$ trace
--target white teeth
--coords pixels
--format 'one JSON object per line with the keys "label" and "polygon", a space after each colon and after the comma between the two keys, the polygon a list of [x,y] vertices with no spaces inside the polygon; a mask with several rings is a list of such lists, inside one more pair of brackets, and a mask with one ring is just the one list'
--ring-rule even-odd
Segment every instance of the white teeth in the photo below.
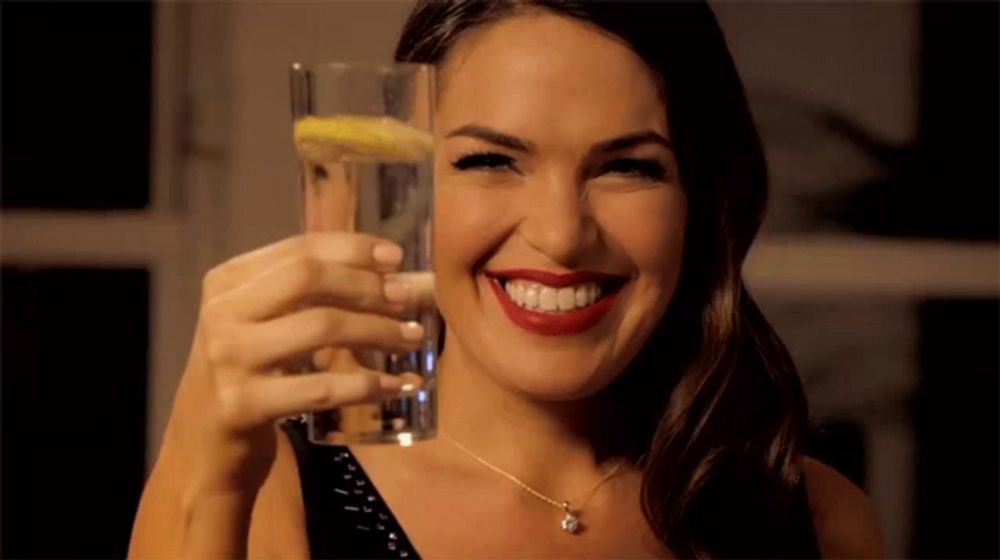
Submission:
{"label": "white teeth", "polygon": [[558,309],[561,311],[568,311],[573,309],[576,307],[575,300],[575,290],[571,287],[558,288],[557,297]]}
{"label": "white teeth", "polygon": [[599,298],[600,290],[598,283],[591,282],[569,287],[557,288],[523,280],[508,280],[504,289],[510,299],[521,307],[548,312],[564,312],[582,308],[592,304]]}
{"label": "white teeth", "polygon": [[558,308],[556,288],[544,286],[540,288],[539,299],[539,308],[544,311],[556,311]]}
{"label": "white teeth", "polygon": [[523,306],[530,309],[537,308],[539,304],[539,290],[537,285],[532,284],[525,289],[524,294]]}

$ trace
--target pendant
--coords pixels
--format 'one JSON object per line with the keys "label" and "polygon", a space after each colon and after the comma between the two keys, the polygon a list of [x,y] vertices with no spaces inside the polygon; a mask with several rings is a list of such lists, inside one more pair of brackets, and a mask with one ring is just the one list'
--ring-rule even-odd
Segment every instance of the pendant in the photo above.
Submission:
{"label": "pendant", "polygon": [[567,513],[561,522],[561,526],[563,530],[570,534],[574,534],[578,531],[579,527],[579,521],[577,517],[569,513]]}
{"label": "pendant", "polygon": [[570,511],[568,502],[562,502],[562,508],[565,514],[565,515],[561,522],[561,526],[564,531],[571,534],[576,534],[579,529],[579,519]]}

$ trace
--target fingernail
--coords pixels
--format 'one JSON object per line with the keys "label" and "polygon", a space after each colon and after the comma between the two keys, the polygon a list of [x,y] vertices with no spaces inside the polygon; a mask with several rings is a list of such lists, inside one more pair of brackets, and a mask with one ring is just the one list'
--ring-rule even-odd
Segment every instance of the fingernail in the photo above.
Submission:
{"label": "fingernail", "polygon": [[393,280],[387,280],[383,286],[383,291],[385,299],[390,302],[401,303],[406,301],[409,299],[410,291],[410,287],[407,283]]}
{"label": "fingernail", "polygon": [[401,330],[402,338],[406,340],[415,341],[420,340],[424,334],[424,327],[419,323],[414,321],[410,321],[401,324]]}
{"label": "fingernail", "polygon": [[379,378],[380,388],[384,391],[399,391],[403,387],[404,383],[400,378],[394,376],[384,375]]}
{"label": "fingernail", "polygon": [[376,262],[385,265],[397,265],[402,262],[403,257],[403,253],[401,248],[395,245],[387,243],[378,243],[373,249],[373,257]]}

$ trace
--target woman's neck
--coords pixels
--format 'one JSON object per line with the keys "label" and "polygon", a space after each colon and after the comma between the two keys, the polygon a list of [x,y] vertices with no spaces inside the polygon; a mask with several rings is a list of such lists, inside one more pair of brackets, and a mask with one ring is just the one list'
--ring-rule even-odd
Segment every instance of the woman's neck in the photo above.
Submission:
{"label": "woman's neck", "polygon": [[[560,402],[543,401],[530,398],[497,382],[464,353],[458,344],[453,344],[442,355],[438,365],[439,426],[442,431],[488,462],[540,491],[562,499],[572,499],[589,488],[602,477],[617,459],[607,457],[607,449],[601,444],[613,420],[610,409],[597,398]],[[474,464],[474,460],[456,446],[450,450],[456,461]],[[443,448],[451,444],[439,437],[439,453],[448,453]]]}

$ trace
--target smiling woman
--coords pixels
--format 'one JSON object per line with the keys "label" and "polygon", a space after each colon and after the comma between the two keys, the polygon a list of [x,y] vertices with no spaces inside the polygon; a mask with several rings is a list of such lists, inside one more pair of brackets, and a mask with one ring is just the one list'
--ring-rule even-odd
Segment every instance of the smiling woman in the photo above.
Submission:
{"label": "smiling woman", "polygon": [[[208,275],[199,331],[160,456],[135,525],[134,555],[211,556],[244,555],[343,557],[662,557],[676,556],[805,557],[879,554],[877,532],[861,492],[804,454],[808,411],[793,363],[742,284],[740,267],[763,218],[767,176],[761,149],[735,69],[712,13],[705,3],[491,1],[420,1],[403,30],[396,59],[437,65],[440,85],[435,124],[434,295],[446,324],[445,349],[439,358],[440,437],[408,448],[379,446],[325,447],[308,445],[296,423],[274,431],[275,411],[307,411],[350,402],[374,402],[399,389],[390,380],[365,371],[276,379],[240,352],[239,301],[259,291],[265,273],[275,286],[290,261],[326,271],[315,276],[327,291],[345,290],[346,270],[374,292],[339,298],[352,313],[333,310],[326,346],[406,346],[375,305],[387,298],[404,303],[384,287],[381,275],[400,263],[398,248],[355,234],[287,240],[226,262]],[[179,522],[164,537],[149,529],[152,507],[167,508]],[[848,506],[831,506],[830,495]]]}

